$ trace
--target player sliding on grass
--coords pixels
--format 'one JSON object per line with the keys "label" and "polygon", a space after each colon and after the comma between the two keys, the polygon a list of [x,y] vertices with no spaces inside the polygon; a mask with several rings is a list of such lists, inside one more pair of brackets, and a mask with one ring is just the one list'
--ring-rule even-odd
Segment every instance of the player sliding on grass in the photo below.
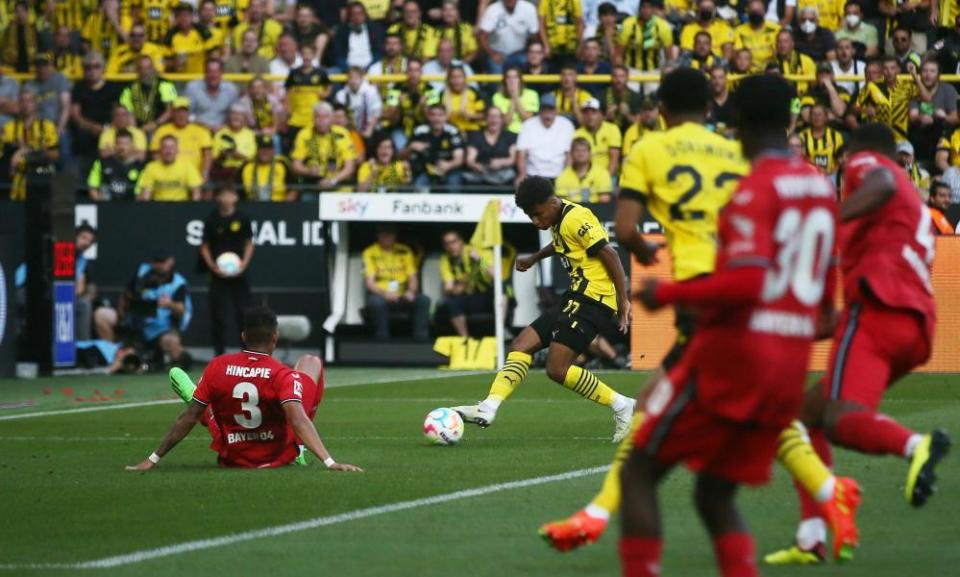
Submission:
{"label": "player sliding on grass", "polygon": [[278,334],[276,314],[265,307],[256,307],[246,311],[241,334],[246,349],[239,353],[220,356],[210,362],[196,387],[181,370],[171,371],[171,384],[179,396],[189,405],[180,415],[155,452],[130,470],[148,470],[154,468],[161,458],[186,437],[200,420],[206,424],[212,436],[211,448],[218,453],[218,464],[227,467],[267,468],[287,465],[297,460],[301,453],[300,442],[322,460],[329,469],[340,471],[361,471],[360,467],[335,462],[326,449],[312,421],[323,394],[324,385],[322,361],[314,356],[303,356],[292,370],[270,356],[276,347]]}
{"label": "player sliding on grass", "polygon": [[[616,214],[617,239],[621,247],[631,252],[642,265],[657,264],[657,246],[647,242],[637,229],[646,209],[666,230],[667,246],[672,260],[674,281],[685,282],[714,272],[718,215],[749,166],[742,156],[739,144],[717,135],[704,126],[710,100],[709,85],[701,72],[688,69],[681,69],[666,75],[659,91],[660,111],[668,127],[667,131],[651,133],[632,149],[625,162]],[[620,467],[631,447],[632,437],[627,436],[618,449],[615,461],[606,476],[601,489],[588,506],[567,519],[545,524],[539,532],[552,546],[563,552],[583,544],[595,542],[606,528],[609,517],[620,508]],[[645,390],[679,361],[694,329],[693,312],[680,305],[675,307],[676,342],[662,361],[660,369],[652,375]],[[644,415],[637,412],[633,428],[638,427]]]}
{"label": "player sliding on grass", "polygon": [[515,195],[516,203],[539,229],[551,231],[553,242],[533,255],[516,259],[516,269],[522,273],[547,257],[558,256],[570,277],[570,288],[562,297],[556,307],[540,316],[514,339],[505,364],[497,374],[486,399],[478,404],[453,407],[467,422],[486,427],[493,423],[499,407],[525,378],[535,352],[549,346],[546,370],[549,377],[583,397],[612,408],[615,422],[614,442],[618,442],[628,434],[635,404],[634,400],[618,393],[588,371],[574,364],[575,360],[586,351],[597,335],[616,330],[626,334],[630,321],[630,302],[627,295],[625,274],[616,251],[610,244],[605,229],[588,208],[556,197],[550,180],[540,177],[530,177],[521,182]]}
{"label": "player sliding on grass", "polygon": [[744,78],[738,90],[738,122],[745,154],[753,161],[751,173],[741,181],[735,194],[720,214],[716,270],[711,276],[680,283],[645,281],[639,299],[651,310],[673,303],[699,309],[696,331],[679,362],[657,383],[645,402],[646,419],[636,432],[634,446],[622,468],[622,533],[620,553],[624,577],[654,577],[660,574],[661,526],[657,495],[658,485],[676,465],[683,463],[696,472],[694,495],[697,510],[713,541],[717,564],[723,577],[753,577],[758,575],[753,542],[734,503],[738,485],[768,482],[780,432],[792,421],[802,404],[808,360],[821,309],[832,304],[831,261],[835,245],[836,207],[834,187],[815,168],[788,152],[786,137],[793,91],[783,78],[767,75]]}
{"label": "player sliding on grass", "polygon": [[[808,390],[802,415],[815,449],[825,463],[831,463],[830,443],[870,454],[903,456],[909,463],[904,496],[912,506],[921,507],[934,492],[935,466],[947,454],[951,441],[942,429],[922,436],[876,411],[884,393],[894,382],[928,360],[931,354],[936,314],[929,271],[934,257],[934,239],[929,211],[916,193],[909,177],[896,162],[896,145],[893,133],[883,124],[868,124],[852,135],[846,167],[839,239],[845,308],[835,332],[828,368],[820,386]],[[825,530],[821,512],[806,492],[800,491],[802,519],[794,546],[769,555],[764,559],[770,564],[815,563],[822,561]],[[837,481],[828,470],[800,465],[788,469],[813,494],[829,492]],[[781,452],[787,451],[794,440],[785,435],[781,440]]]}

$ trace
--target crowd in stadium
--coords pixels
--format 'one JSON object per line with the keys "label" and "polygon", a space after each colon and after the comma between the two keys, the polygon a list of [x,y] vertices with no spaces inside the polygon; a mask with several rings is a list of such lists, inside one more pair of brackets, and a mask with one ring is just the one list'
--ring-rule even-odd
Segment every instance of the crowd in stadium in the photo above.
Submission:
{"label": "crowd in stadium", "polygon": [[[495,0],[327,0],[296,3],[282,0],[51,0],[31,2],[6,0],[0,7],[2,75],[0,79],[0,123],[4,142],[0,186],[13,200],[26,197],[25,174],[54,165],[74,169],[86,183],[81,193],[97,200],[184,200],[211,199],[214,182],[232,181],[252,200],[296,201],[320,190],[506,190],[529,174],[554,178],[562,196],[600,203],[613,198],[621,160],[646,132],[662,128],[656,101],[657,75],[678,67],[694,67],[709,76],[714,94],[708,123],[716,131],[733,137],[737,126],[731,110],[738,77],[748,74],[798,75],[791,144],[824,172],[842,179],[845,135],[868,119],[886,123],[898,134],[900,160],[938,214],[960,200],[960,138],[956,89],[939,75],[956,73],[960,60],[960,15],[952,2],[869,0],[742,0],[736,3],[683,0]],[[476,82],[478,72],[503,76]],[[937,228],[945,233],[952,225],[942,218]],[[225,80],[223,75],[237,73],[243,80]]]}

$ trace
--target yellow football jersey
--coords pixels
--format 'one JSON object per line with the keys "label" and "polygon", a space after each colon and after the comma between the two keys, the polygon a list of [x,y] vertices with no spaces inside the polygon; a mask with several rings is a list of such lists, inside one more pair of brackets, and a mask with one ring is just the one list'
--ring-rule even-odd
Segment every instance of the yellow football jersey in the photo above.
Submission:
{"label": "yellow football jersey", "polygon": [[624,164],[621,179],[621,198],[634,198],[645,204],[650,213],[663,226],[673,263],[674,280],[687,280],[714,270],[717,247],[717,219],[720,211],[730,198],[738,181],[748,170],[748,164],[743,157],[739,143],[726,139],[695,123],[686,123],[666,131],[649,133],[632,148]]}
{"label": "yellow football jersey", "polygon": [[408,286],[409,278],[417,274],[417,262],[415,252],[408,246],[397,242],[388,251],[376,243],[363,250],[362,257],[366,277],[373,278],[378,287],[390,293],[397,294],[402,294],[406,292]]}
{"label": "yellow football jersey", "polygon": [[562,200],[563,206],[559,221],[551,227],[552,242],[557,256],[570,277],[570,290],[600,303],[614,310],[618,309],[615,286],[598,254],[610,242],[606,230],[591,210],[573,202]]}

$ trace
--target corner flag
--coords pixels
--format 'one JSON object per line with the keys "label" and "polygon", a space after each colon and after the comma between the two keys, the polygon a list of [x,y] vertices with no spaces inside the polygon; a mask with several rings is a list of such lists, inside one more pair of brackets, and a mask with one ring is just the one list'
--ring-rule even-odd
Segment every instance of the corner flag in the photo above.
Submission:
{"label": "corner flag", "polygon": [[470,240],[470,245],[477,249],[493,249],[493,281],[495,325],[495,335],[497,346],[497,368],[501,368],[505,359],[504,340],[504,322],[502,252],[502,229],[499,216],[500,210],[500,200],[495,198],[489,201]]}
{"label": "corner flag", "polygon": [[475,248],[489,248],[502,245],[502,229],[499,217],[500,207],[500,201],[497,199],[493,199],[488,202],[473,234],[469,242],[469,244]]}

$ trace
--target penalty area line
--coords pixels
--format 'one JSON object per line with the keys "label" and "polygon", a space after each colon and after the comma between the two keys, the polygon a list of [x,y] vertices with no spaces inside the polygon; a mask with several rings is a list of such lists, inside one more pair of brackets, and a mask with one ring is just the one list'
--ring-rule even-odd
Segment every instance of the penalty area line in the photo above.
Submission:
{"label": "penalty area line", "polygon": [[290,534],[369,518],[382,515],[468,499],[505,491],[520,489],[551,483],[570,480],[606,472],[610,466],[599,466],[571,471],[563,473],[489,485],[455,492],[352,511],[335,515],[320,517],[294,523],[226,535],[214,538],[191,541],[83,562],[67,563],[0,564],[0,571],[49,570],[53,569],[74,570],[105,569],[136,564],[156,559],[233,545],[238,543]]}

